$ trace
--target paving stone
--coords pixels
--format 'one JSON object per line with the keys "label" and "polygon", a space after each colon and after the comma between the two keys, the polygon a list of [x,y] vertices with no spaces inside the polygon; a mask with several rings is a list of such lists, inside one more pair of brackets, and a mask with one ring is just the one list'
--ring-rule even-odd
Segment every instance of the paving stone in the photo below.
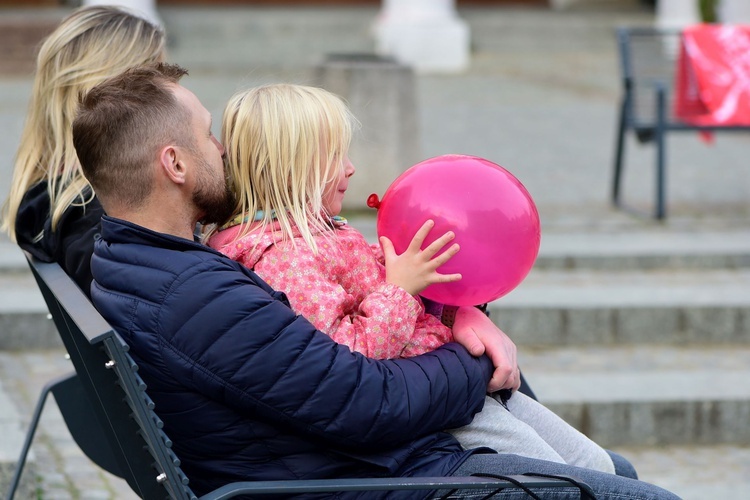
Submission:
{"label": "paving stone", "polygon": [[[113,500],[138,498],[125,481],[99,469],[79,450],[68,431],[52,397],[47,402],[31,449],[35,460],[25,470],[22,476],[27,492],[39,487],[44,499],[94,499],[108,498]],[[12,408],[18,416],[17,424],[24,436],[34,407],[43,385],[53,378],[67,374],[73,369],[63,349],[46,350],[0,351],[0,380],[10,405],[0,405],[0,415],[7,415]],[[21,448],[20,442],[15,448],[8,446],[14,464]],[[4,491],[11,476],[0,475],[0,490]],[[2,439],[0,450],[8,443]],[[16,498],[33,498],[20,495]]]}

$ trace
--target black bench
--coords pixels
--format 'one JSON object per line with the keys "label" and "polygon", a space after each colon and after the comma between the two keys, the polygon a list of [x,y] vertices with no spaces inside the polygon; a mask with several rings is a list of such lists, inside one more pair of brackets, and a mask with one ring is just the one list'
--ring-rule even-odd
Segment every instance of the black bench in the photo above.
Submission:
{"label": "black bench", "polygon": [[611,195],[614,206],[622,207],[621,183],[624,167],[625,135],[631,129],[640,143],[654,142],[656,155],[656,186],[654,216],[658,219],[666,218],[666,133],[676,131],[750,131],[750,126],[697,126],[680,121],[674,114],[674,95],[673,90],[680,39],[680,31],[651,28],[618,28],[617,38],[623,90],[617,134],[613,181]]}
{"label": "black bench", "polygon": [[[7,498],[12,499],[22,471],[44,401],[49,391],[54,394],[71,433],[87,455],[104,468],[124,478],[139,497],[147,499],[198,499],[189,486],[189,480],[180,467],[180,461],[171,448],[171,441],[162,429],[162,422],[154,411],[155,406],[146,392],[146,385],[137,373],[138,367],[128,352],[128,346],[101,316],[77,286],[56,263],[40,263],[27,255],[30,266],[60,335],[77,372],[53,382],[43,391]],[[585,484],[561,476],[554,478],[526,475],[489,477],[453,477],[375,478],[240,482],[229,484],[199,498],[218,499],[244,495],[271,494],[289,496],[294,494],[351,491],[432,490],[448,491],[470,489],[477,490],[477,494],[512,488],[520,488],[536,499],[529,489],[579,486],[582,498],[594,497]],[[71,421],[82,418],[82,411],[86,425]]]}

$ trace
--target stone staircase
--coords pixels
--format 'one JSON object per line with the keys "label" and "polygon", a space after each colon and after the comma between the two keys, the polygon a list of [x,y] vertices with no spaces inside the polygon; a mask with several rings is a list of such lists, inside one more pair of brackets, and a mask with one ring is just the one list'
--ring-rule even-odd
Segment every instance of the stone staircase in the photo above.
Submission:
{"label": "stone staircase", "polygon": [[587,233],[549,232],[543,239],[543,251],[534,270],[518,289],[491,305],[493,319],[519,343],[521,363],[540,399],[578,428],[605,446],[711,444],[726,443],[750,445],[750,362],[750,233],[747,228],[721,229],[697,226],[689,230],[660,227]]}

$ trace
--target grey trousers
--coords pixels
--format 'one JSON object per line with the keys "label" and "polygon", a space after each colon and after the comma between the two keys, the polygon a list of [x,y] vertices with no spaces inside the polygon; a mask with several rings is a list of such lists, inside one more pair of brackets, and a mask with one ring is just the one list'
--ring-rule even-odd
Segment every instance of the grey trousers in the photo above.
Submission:
{"label": "grey trousers", "polygon": [[471,424],[461,428],[449,430],[458,440],[465,449],[484,447],[492,448],[499,453],[512,454],[615,474],[615,468],[609,453],[537,401],[519,392],[515,392],[507,402],[507,408],[490,396],[486,398],[485,405],[481,412],[477,414]]}

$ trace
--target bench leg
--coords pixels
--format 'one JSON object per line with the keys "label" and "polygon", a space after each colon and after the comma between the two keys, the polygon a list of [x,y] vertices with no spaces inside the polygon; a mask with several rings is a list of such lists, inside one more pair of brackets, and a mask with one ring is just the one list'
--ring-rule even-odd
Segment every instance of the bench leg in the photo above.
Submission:
{"label": "bench leg", "polygon": [[614,165],[612,190],[611,194],[613,204],[618,207],[620,203],[620,186],[622,174],[624,149],[625,135],[626,116],[627,96],[622,101],[619,112],[619,119],[616,143],[616,149]]}
{"label": "bench leg", "polygon": [[43,387],[30,422],[21,453],[12,479],[6,497],[7,500],[13,500],[20,481],[31,445],[39,423],[40,418],[49,394],[59,384],[63,383],[69,379],[76,376],[74,372],[51,381]]}
{"label": "bench leg", "polygon": [[665,165],[666,153],[665,149],[666,145],[665,131],[666,115],[666,89],[660,85],[657,90],[657,117],[655,129],[656,163],[656,200],[655,215],[656,219],[661,220],[666,217],[665,198],[665,187],[666,179]]}

